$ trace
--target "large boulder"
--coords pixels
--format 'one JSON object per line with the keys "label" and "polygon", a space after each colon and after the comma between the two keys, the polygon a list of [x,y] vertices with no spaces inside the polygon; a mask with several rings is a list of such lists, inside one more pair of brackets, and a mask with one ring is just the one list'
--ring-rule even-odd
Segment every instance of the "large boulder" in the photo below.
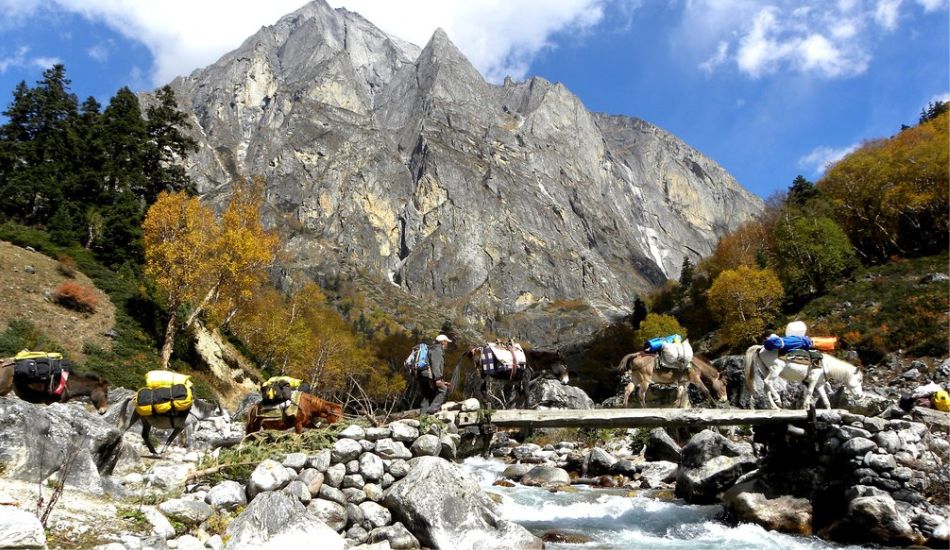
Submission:
{"label": "large boulder", "polygon": [[528,400],[529,408],[538,408],[536,407],[563,409],[594,409],[594,404],[590,397],[582,390],[575,386],[565,385],[556,380],[542,379],[533,384],[529,392]]}
{"label": "large boulder", "polygon": [[268,492],[260,495],[251,502],[245,510],[230,523],[226,531],[227,549],[239,550],[257,548],[285,549],[292,547],[307,547],[310,542],[319,540],[321,549],[343,550],[345,544],[344,539],[317,517],[311,513],[295,498],[280,492]]}
{"label": "large boulder", "polygon": [[833,539],[845,542],[882,544],[888,546],[904,546],[922,543],[907,520],[900,512],[893,498],[885,491],[869,486],[857,485],[846,492],[848,502],[847,513],[842,519],[829,527],[827,534]]}
{"label": "large boulder", "polygon": [[812,506],[808,499],[800,498],[784,495],[778,496],[770,495],[754,481],[748,481],[734,486],[724,493],[723,502],[728,512],[739,522],[753,523],[770,530],[805,536],[812,536]]}
{"label": "large boulder", "polygon": [[258,464],[258,465],[252,473],[247,488],[248,496],[252,498],[262,492],[275,491],[280,489],[287,485],[294,477],[284,466],[275,460],[267,459]]}
{"label": "large boulder", "polygon": [[81,403],[35,405],[9,395],[0,398],[0,469],[5,477],[33,482],[43,481],[61,469],[68,459],[71,463],[66,483],[69,487],[97,494],[104,493],[102,476],[111,474],[120,456],[122,435],[116,427],[106,422],[97,414],[87,412]]}
{"label": "large boulder", "polygon": [[568,474],[564,469],[548,466],[536,466],[521,477],[520,481],[523,485],[549,487],[570,485],[570,478]]}
{"label": "large boulder", "polygon": [[20,548],[24,549],[39,548],[46,548],[46,538],[44,528],[35,514],[10,506],[0,505],[0,548]]}
{"label": "large boulder", "polygon": [[732,486],[741,475],[755,468],[757,461],[747,447],[733,443],[721,435],[710,430],[704,430],[691,438],[687,445],[682,448],[680,466],[677,471],[676,494],[691,503],[706,504],[717,502],[719,494]]}
{"label": "large boulder", "polygon": [[666,461],[678,463],[681,457],[681,448],[669,435],[664,428],[656,428],[650,431],[644,452],[644,458],[648,461]]}
{"label": "large boulder", "polygon": [[497,504],[482,491],[476,481],[466,476],[459,467],[438,457],[421,457],[412,461],[412,469],[405,477],[391,486],[385,493],[383,504],[393,513],[394,520],[401,522],[427,547],[448,549],[501,548],[541,549],[544,543],[524,528],[503,518]]}

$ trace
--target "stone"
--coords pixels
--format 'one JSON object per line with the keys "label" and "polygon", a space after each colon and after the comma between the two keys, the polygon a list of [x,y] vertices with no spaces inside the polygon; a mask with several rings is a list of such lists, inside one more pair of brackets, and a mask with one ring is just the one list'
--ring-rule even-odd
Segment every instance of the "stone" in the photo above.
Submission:
{"label": "stone", "polygon": [[357,459],[363,451],[362,447],[359,442],[352,439],[338,439],[333,445],[331,451],[331,461],[334,463],[345,463],[351,460]]}
{"label": "stone", "polygon": [[342,490],[347,502],[350,503],[358,504],[363,502],[367,500],[366,492],[361,489],[355,488],[346,488]]}
{"label": "stone", "polygon": [[342,464],[334,464],[326,469],[324,476],[324,483],[333,487],[340,487],[344,476],[346,475],[346,467]]}
{"label": "stone", "polygon": [[308,485],[298,480],[294,480],[281,490],[283,492],[298,499],[302,504],[306,505],[311,501],[312,496]]}
{"label": "stone", "polygon": [[470,398],[465,400],[461,404],[461,411],[466,412],[474,412],[480,410],[481,406],[477,398]]}
{"label": "stone", "polygon": [[391,439],[382,439],[376,442],[375,453],[383,459],[408,459],[412,458],[412,453],[405,446],[402,442]]}
{"label": "stone", "polygon": [[392,522],[392,515],[388,509],[372,501],[367,501],[359,504],[359,508],[363,513],[365,521],[364,527],[370,531],[375,528],[384,527]]}
{"label": "stone", "polygon": [[[395,550],[415,550],[421,547],[419,540],[400,522],[397,522],[392,525],[375,529],[370,532],[367,541],[372,543],[389,542],[389,547]],[[453,546],[448,546],[445,548],[456,548]]]}
{"label": "stone", "polygon": [[342,505],[346,504],[346,496],[342,491],[324,483],[319,492],[319,497]]}
{"label": "stone", "polygon": [[347,474],[358,474],[360,470],[360,465],[359,460],[354,460],[347,461],[345,465]]}
{"label": "stone", "polygon": [[458,453],[458,445],[461,439],[461,437],[457,434],[445,434],[440,437],[441,448],[439,454],[439,456],[448,460],[456,460]]}
{"label": "stone", "polygon": [[313,497],[317,496],[324,482],[324,474],[312,468],[305,468],[299,475],[297,479],[306,485],[312,498]]}
{"label": "stone", "polygon": [[164,540],[174,537],[176,533],[175,529],[167,518],[156,508],[152,506],[144,506],[139,509],[146,520],[150,525],[152,534],[159,537]]}
{"label": "stone", "polygon": [[385,472],[384,463],[380,457],[372,453],[364,453],[360,456],[359,463],[359,471],[363,478],[369,481],[376,481],[380,480]]}
{"label": "stone", "polygon": [[653,461],[640,464],[638,469],[641,477],[649,483],[651,488],[657,488],[665,484],[674,483],[676,480],[678,466],[676,463],[667,461]]}
{"label": "stone", "polygon": [[568,474],[564,469],[547,466],[536,466],[522,476],[520,481],[523,485],[532,486],[542,486],[546,487],[566,485],[570,485],[570,478]]}
{"label": "stone", "polygon": [[[366,542],[369,536],[369,532],[359,525],[354,525],[348,529],[345,534],[345,538],[360,545],[354,548],[366,548],[366,545],[361,544]],[[388,542],[385,548],[389,548]],[[350,547],[351,550],[355,547]]]}
{"label": "stone", "polygon": [[223,539],[220,535],[216,534],[210,537],[205,543],[205,546],[211,550],[223,550],[225,545]]}
{"label": "stone", "polygon": [[343,504],[322,499],[313,499],[307,507],[308,512],[335,531],[339,532],[345,529],[348,520],[347,509]]}
{"label": "stone", "polygon": [[917,543],[912,527],[898,510],[892,497],[884,491],[870,487],[858,485],[848,490],[846,496],[848,503],[846,516],[832,527],[831,534],[833,539],[860,543],[864,542],[888,545],[904,546]]}
{"label": "stone", "polygon": [[877,471],[881,471],[892,470],[897,467],[895,457],[889,454],[874,454],[866,456],[865,463],[871,468]]}
{"label": "stone", "polygon": [[320,472],[325,472],[331,464],[331,451],[328,449],[323,449],[317,453],[308,457],[308,467],[315,469]]}
{"label": "stone", "polygon": [[364,478],[358,474],[345,475],[342,482],[342,486],[344,489],[349,488],[356,488],[361,489],[365,484]]}
{"label": "stone", "polygon": [[[474,547],[476,542],[486,548],[541,548],[543,543],[524,528],[507,520],[501,515],[497,504],[484,493],[475,481],[469,478],[458,466],[437,457],[422,457],[414,460],[412,469],[406,477],[395,483],[387,490],[383,503],[392,513],[395,520],[401,522],[427,546],[441,548],[465,548]],[[371,531],[370,541],[374,541]]]}
{"label": "stone", "polygon": [[258,494],[262,492],[273,491],[279,490],[288,484],[296,475],[292,475],[279,463],[270,459],[266,459],[259,464],[252,473],[247,488],[248,496],[252,499]]}
{"label": "stone", "polygon": [[345,507],[347,518],[347,525],[352,526],[361,526],[365,519],[364,513],[358,505],[350,503],[346,503]]}
{"label": "stone", "polygon": [[287,455],[282,463],[283,466],[293,469],[298,472],[306,467],[308,458],[304,453],[291,453]]}
{"label": "stone", "polygon": [[413,443],[411,449],[413,456],[437,456],[440,454],[442,445],[439,437],[429,434],[418,437]]}
{"label": "stone", "polygon": [[682,497],[688,502],[698,504],[705,504],[717,501],[719,493],[732,486],[741,475],[755,468],[757,461],[753,455],[745,453],[746,448],[733,443],[721,435],[710,430],[703,430],[691,438],[681,451],[681,458],[676,478],[676,495]]}
{"label": "stone", "polygon": [[388,471],[394,478],[398,479],[403,477],[408,474],[411,469],[409,463],[404,460],[393,460],[389,466]]}
{"label": "stone", "polygon": [[366,430],[362,427],[356,424],[352,424],[347,427],[338,434],[339,437],[342,438],[358,440],[366,438]]}
{"label": "stone", "polygon": [[195,536],[186,534],[170,542],[174,542],[176,550],[205,550],[205,545]]}
{"label": "stone", "polygon": [[873,435],[873,440],[876,444],[889,453],[896,453],[901,449],[902,445],[900,438],[896,432],[890,431],[882,431]]}
{"label": "stone", "polygon": [[664,428],[654,428],[650,433],[644,451],[644,458],[648,461],[666,461],[678,463],[681,457],[681,448],[667,433]]}
{"label": "stone", "polygon": [[601,448],[596,447],[591,449],[587,459],[587,470],[589,475],[598,475],[608,473],[612,467],[618,460],[609,453]]}
{"label": "stone", "polygon": [[182,498],[178,498],[162,502],[159,506],[159,510],[167,517],[171,519],[176,520],[188,525],[196,525],[201,523],[212,515],[213,509],[205,502]]}
{"label": "stone", "polygon": [[205,501],[215,509],[230,511],[240,506],[246,505],[247,500],[244,486],[237,482],[232,480],[225,480],[214,486],[205,496]]}
{"label": "stone", "polygon": [[542,448],[536,444],[528,443],[512,448],[511,453],[512,457],[517,460],[522,460],[529,458],[537,457]]}
{"label": "stone", "polygon": [[381,480],[380,485],[383,490],[387,489],[395,482],[396,478],[391,474],[387,472],[383,475]]}
{"label": "stone", "polygon": [[260,495],[252,501],[243,512],[231,521],[226,530],[226,548],[231,549],[261,547],[266,546],[276,548],[296,540],[319,540],[321,549],[343,550],[345,542],[343,538],[298,501],[290,496],[279,492],[268,492]]}
{"label": "stone", "polygon": [[419,437],[419,433],[418,429],[404,422],[395,422],[389,425],[392,432],[392,439],[398,442],[408,443],[412,443]]}
{"label": "stone", "polygon": [[384,496],[384,491],[380,485],[375,484],[371,483],[367,483],[362,489],[366,495],[367,499],[372,500],[370,501],[378,502],[382,500]]}
{"label": "stone", "polygon": [[365,439],[375,442],[381,439],[386,439],[392,437],[392,430],[388,427],[371,427],[366,429],[364,435]]}
{"label": "stone", "polygon": [[582,390],[576,386],[564,385],[559,380],[543,379],[537,382],[533,382],[529,391],[528,399],[529,409],[538,407],[560,409],[585,410],[594,408],[593,400]]}
{"label": "stone", "polygon": [[727,510],[740,522],[757,524],[769,530],[804,536],[812,536],[812,506],[808,499],[791,497],[786,495],[770,498],[751,481],[737,485],[724,492],[723,501]]}
{"label": "stone", "polygon": [[359,442],[364,452],[371,452],[375,450],[375,442],[365,439],[361,439]]}
{"label": "stone", "polygon": [[534,467],[533,465],[525,464],[511,464],[505,468],[502,474],[504,478],[518,481]]}
{"label": "stone", "polygon": [[44,528],[37,516],[33,514],[12,506],[0,505],[0,548],[46,548],[46,537]]}
{"label": "stone", "polygon": [[840,449],[841,453],[847,456],[862,456],[868,452],[876,449],[877,445],[869,439],[862,437],[855,437],[844,442]]}

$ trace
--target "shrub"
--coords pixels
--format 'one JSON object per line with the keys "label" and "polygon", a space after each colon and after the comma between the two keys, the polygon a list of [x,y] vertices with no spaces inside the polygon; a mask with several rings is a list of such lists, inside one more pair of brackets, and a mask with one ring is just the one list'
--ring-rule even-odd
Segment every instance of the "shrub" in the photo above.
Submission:
{"label": "shrub", "polygon": [[67,255],[60,255],[58,259],[57,271],[64,276],[71,279],[76,277],[78,269],[78,265],[75,259]]}
{"label": "shrub", "polygon": [[634,334],[634,345],[641,348],[643,343],[650,339],[658,337],[664,337],[673,334],[678,334],[685,339],[687,335],[686,329],[680,325],[676,318],[670,315],[663,314],[649,313],[641,324],[639,329]]}
{"label": "shrub", "polygon": [[66,308],[83,313],[94,313],[99,303],[98,297],[93,289],[72,281],[67,281],[60,284],[55,290],[53,294],[54,302]]}

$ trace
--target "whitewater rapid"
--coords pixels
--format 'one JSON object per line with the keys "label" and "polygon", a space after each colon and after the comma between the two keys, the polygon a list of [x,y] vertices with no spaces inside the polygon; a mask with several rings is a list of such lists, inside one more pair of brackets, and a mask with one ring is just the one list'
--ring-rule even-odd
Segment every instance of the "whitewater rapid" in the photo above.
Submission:
{"label": "whitewater rapid", "polygon": [[815,538],[797,537],[769,531],[753,524],[728,525],[720,521],[722,507],[718,505],[700,506],[659,500],[645,496],[628,496],[624,491],[581,488],[576,492],[550,492],[544,489],[517,485],[511,488],[492,486],[507,465],[496,460],[470,457],[464,461],[463,468],[473,476],[486,491],[500,495],[503,516],[525,527],[537,535],[550,531],[568,534],[581,534],[594,540],[583,544],[548,543],[546,547],[555,550],[580,549],[588,550],[641,549],[668,549],[711,550],[725,548],[739,550],[767,549],[804,550],[860,547],[843,547]]}

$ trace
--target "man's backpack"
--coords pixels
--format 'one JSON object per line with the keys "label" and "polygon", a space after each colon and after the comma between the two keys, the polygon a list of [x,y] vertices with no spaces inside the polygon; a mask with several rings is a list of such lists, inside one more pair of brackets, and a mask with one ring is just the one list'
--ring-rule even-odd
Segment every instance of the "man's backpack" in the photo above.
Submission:
{"label": "man's backpack", "polygon": [[61,353],[29,351],[23,350],[14,357],[14,378],[28,383],[35,382],[48,382],[54,377],[60,376],[65,365]]}
{"label": "man's backpack", "polygon": [[427,344],[421,343],[411,349],[413,350],[404,362],[404,366],[410,375],[415,375],[419,372],[428,368],[430,364],[429,350]]}

